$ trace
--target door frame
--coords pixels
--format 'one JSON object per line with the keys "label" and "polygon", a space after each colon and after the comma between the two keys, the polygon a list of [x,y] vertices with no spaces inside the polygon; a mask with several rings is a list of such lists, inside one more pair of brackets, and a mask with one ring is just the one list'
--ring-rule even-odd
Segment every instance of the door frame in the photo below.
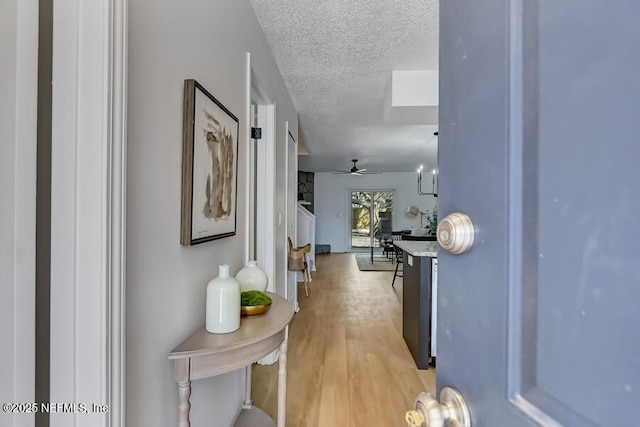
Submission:
{"label": "door frame", "polygon": [[[289,121],[285,121],[286,150],[285,161],[285,181],[286,185],[285,198],[285,218],[284,222],[287,238],[291,237],[294,246],[298,245],[297,238],[297,186],[298,158],[297,154],[298,146],[297,142],[289,130]],[[291,271],[288,270],[288,257],[284,257],[284,269],[287,273],[287,277],[284,297],[294,304],[295,312],[299,311],[297,292],[297,285],[299,272]],[[296,184],[293,190],[294,197],[291,199],[289,183],[292,174],[294,174]],[[289,155],[292,148],[294,151],[294,159],[293,164],[289,164]],[[288,248],[288,240],[284,246]],[[293,301],[289,300],[290,293]],[[316,242],[309,242],[313,245]]]}
{"label": "door frame", "polygon": [[[251,249],[256,234],[263,238],[258,239],[255,248],[255,259],[268,276],[268,291],[275,292],[276,263],[275,224],[275,199],[276,149],[275,145],[276,121],[276,107],[261,81],[257,72],[250,66],[250,53],[247,53],[248,61],[249,86],[248,90],[249,96],[248,108],[251,109],[254,104],[257,108],[257,124],[262,130],[262,140],[248,139],[256,145],[248,150],[248,158],[247,179],[249,183],[249,191],[247,195],[247,222],[246,257],[248,262],[251,256]],[[260,179],[254,181],[254,172]],[[251,158],[251,152],[255,153],[255,159]],[[253,160],[256,162],[254,171]],[[249,130],[249,136],[251,124],[248,124]],[[261,216],[255,213],[261,211]],[[255,219],[255,229],[253,224]]]}
{"label": "door frame", "polygon": [[[0,12],[8,18],[0,29],[0,50],[3,60],[0,70],[3,78],[0,82],[0,91],[5,95],[0,101],[0,134],[3,142],[0,147],[0,175],[2,179],[0,190],[3,202],[0,212],[0,246],[2,250],[0,265],[3,275],[0,285],[0,335],[3,341],[3,348],[0,352],[0,376],[3,380],[0,398],[3,402],[35,402],[35,326],[36,210],[38,71],[38,0],[14,0],[4,2],[0,6]],[[24,413],[4,414],[0,416],[12,426],[19,427],[34,426],[34,415]]]}
{"label": "door frame", "polygon": [[77,2],[54,2],[53,51],[51,210],[51,240],[56,249],[51,252],[51,365],[51,402],[77,402],[80,395],[84,401],[109,406],[107,413],[70,413],[62,417],[50,417],[50,427],[81,425],[125,426],[125,350],[126,172],[127,19],[127,0],[99,0],[97,7],[86,8]]}
{"label": "door frame", "polygon": [[[251,119],[247,126],[247,134],[251,145],[247,151],[247,170],[246,174],[249,190],[246,196],[247,206],[247,235],[245,245],[246,261],[250,260],[252,256],[267,275],[268,281],[267,291],[276,293],[276,229],[275,224],[276,202],[276,106],[261,79],[258,72],[251,65],[251,54],[247,51],[247,91],[248,97],[247,101],[248,115]],[[261,365],[271,365],[278,361],[279,351],[275,350],[258,361]],[[250,138],[251,128],[254,124],[255,117],[257,127],[262,128],[262,138],[258,140]],[[251,389],[251,370],[247,368],[246,381],[246,392]],[[255,238],[260,235],[260,239]]]}

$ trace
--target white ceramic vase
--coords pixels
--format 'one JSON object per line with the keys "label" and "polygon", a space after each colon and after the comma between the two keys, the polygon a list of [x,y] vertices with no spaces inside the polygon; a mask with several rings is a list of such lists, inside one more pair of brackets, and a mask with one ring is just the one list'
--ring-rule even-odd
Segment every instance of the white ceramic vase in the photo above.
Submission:
{"label": "white ceramic vase", "polygon": [[240,287],[238,281],[229,275],[229,265],[219,265],[219,275],[208,283],[206,295],[206,320],[205,327],[208,332],[213,333],[220,334],[232,332],[236,330],[240,327]]}
{"label": "white ceramic vase", "polygon": [[264,292],[267,288],[268,280],[266,273],[261,268],[257,266],[257,261],[250,260],[244,268],[243,268],[237,273],[236,278],[240,284],[240,291],[256,290]]}

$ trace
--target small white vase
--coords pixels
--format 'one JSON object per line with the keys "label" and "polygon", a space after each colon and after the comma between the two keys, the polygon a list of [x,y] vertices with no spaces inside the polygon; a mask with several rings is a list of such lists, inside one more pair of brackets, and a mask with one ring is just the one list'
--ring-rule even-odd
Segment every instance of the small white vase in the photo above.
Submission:
{"label": "small white vase", "polygon": [[237,273],[236,278],[240,284],[240,291],[256,290],[264,292],[267,288],[268,282],[268,278],[265,272],[261,268],[257,266],[257,261],[251,259],[244,268],[243,268]]}
{"label": "small white vase", "polygon": [[232,332],[236,330],[240,327],[240,287],[238,281],[229,275],[229,265],[219,265],[219,275],[208,283],[206,295],[206,320],[205,327],[208,332],[213,333],[220,334]]}

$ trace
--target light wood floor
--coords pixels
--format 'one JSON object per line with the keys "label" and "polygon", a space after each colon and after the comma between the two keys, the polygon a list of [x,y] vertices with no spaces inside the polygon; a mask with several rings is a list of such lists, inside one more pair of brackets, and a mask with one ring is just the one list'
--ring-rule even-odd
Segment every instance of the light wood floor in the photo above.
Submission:
{"label": "light wood floor", "polygon": [[[295,315],[289,331],[287,406],[286,426],[295,427],[385,427],[406,425],[404,418],[405,411],[412,409],[415,397],[421,391],[435,392],[435,370],[418,370],[401,335],[401,311],[402,279],[396,279],[395,291],[391,286],[393,272],[359,272],[352,254],[327,254],[316,256],[317,270],[313,277],[310,297],[305,297],[303,287],[299,285],[300,312]],[[275,419],[277,395],[277,364],[269,366],[253,365],[253,398],[256,405],[263,409]]]}

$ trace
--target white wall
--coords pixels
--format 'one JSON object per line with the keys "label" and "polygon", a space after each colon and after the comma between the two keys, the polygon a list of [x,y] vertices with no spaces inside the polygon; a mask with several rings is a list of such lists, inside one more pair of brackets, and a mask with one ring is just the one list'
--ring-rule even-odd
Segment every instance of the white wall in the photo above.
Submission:
{"label": "white wall", "polygon": [[[286,152],[285,121],[289,120],[291,133],[297,137],[297,114],[248,0],[138,0],[129,2],[129,34],[127,275],[127,426],[175,426],[177,418],[177,388],[172,376],[172,366],[167,357],[168,352],[204,323],[206,282],[217,275],[218,264],[229,263],[234,273],[244,264],[246,233],[245,214],[247,135],[246,53],[251,51],[251,63],[266,91],[277,106],[276,118],[277,161],[283,165]],[[240,119],[237,235],[188,248],[179,246],[180,212],[183,79],[195,78]],[[193,382],[191,426],[228,426],[239,410],[244,388],[244,371],[235,371],[225,376]],[[284,213],[284,195],[279,195],[278,210]],[[284,170],[278,168],[277,182],[283,182]]]}
{"label": "white wall", "polygon": [[[422,196],[417,194],[417,173],[386,173],[378,175],[369,175],[357,176],[326,173],[316,173],[314,188],[316,224],[316,244],[331,244],[331,252],[341,252],[350,251],[350,191],[363,189],[394,190],[395,194],[395,199],[392,224],[393,230],[407,229],[420,226],[420,217],[411,218],[406,215],[406,210],[409,205],[414,205],[425,211],[437,205],[437,199],[432,196]],[[424,185],[422,190],[426,191],[431,188]]]}
{"label": "white wall", "polygon": [[[0,201],[0,343],[0,402],[34,402],[35,332],[35,256],[37,84],[38,30],[38,2],[34,0],[8,0],[0,2],[0,95]],[[33,414],[11,414],[0,412],[0,425],[17,427],[34,425]]]}

